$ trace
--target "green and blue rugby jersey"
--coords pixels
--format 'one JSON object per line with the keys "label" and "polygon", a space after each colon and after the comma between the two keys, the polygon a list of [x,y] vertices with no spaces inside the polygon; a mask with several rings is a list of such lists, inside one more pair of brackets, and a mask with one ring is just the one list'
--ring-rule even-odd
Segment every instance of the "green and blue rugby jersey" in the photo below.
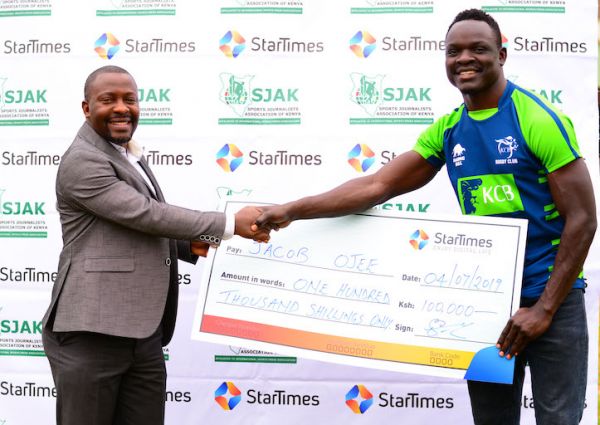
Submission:
{"label": "green and blue rugby jersey", "polygon": [[[562,113],[534,94],[517,86],[509,81],[496,109],[482,111],[468,112],[464,104],[449,114],[439,119],[422,133],[413,149],[439,170],[445,164],[463,214],[526,218],[529,222],[526,247],[522,296],[535,298],[540,296],[551,273],[564,224],[553,202],[547,180],[548,174],[580,157],[580,153],[571,121]],[[581,273],[573,287],[585,287]]]}

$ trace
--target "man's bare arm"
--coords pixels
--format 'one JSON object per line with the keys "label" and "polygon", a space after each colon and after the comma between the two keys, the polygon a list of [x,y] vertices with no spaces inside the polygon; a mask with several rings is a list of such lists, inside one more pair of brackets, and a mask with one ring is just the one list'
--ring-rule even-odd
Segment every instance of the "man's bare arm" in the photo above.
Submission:
{"label": "man's bare arm", "polygon": [[286,226],[294,220],[339,216],[361,212],[398,195],[412,191],[421,187],[430,181],[436,174],[437,170],[417,153],[413,151],[409,151],[400,155],[372,175],[352,179],[329,191],[317,195],[305,197],[285,204],[268,207],[261,207],[263,213],[256,221],[257,227],[276,229]]}
{"label": "man's bare arm", "polygon": [[587,168],[583,159],[578,159],[548,175],[549,184],[553,199],[558,211],[565,221],[565,226],[562,233],[559,247],[550,278],[539,300],[531,308],[520,308],[509,321],[500,336],[498,343],[501,353],[509,358],[520,353],[528,343],[543,334],[549,327],[554,315],[571,289],[582,268],[597,227],[596,209],[593,188]]}

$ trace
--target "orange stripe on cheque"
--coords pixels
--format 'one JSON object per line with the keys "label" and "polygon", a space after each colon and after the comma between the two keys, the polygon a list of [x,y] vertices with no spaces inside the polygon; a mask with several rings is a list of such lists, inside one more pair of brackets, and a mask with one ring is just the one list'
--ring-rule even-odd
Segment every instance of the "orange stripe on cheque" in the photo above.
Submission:
{"label": "orange stripe on cheque", "polygon": [[474,356],[474,352],[423,347],[327,335],[282,327],[208,315],[203,315],[201,327],[202,332],[254,340],[322,352],[397,362],[466,370]]}

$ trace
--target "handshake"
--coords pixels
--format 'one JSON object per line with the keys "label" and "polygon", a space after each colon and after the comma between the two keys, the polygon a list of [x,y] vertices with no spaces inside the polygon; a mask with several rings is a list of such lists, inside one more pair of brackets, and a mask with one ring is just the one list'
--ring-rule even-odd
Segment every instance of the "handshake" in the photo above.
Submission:
{"label": "handshake", "polygon": [[[249,206],[244,207],[235,214],[235,225],[234,234],[249,239],[259,242],[268,242],[270,239],[270,231],[285,227],[291,222],[286,213],[284,208],[280,204],[275,206],[263,206],[259,207]],[[206,257],[209,246],[206,242],[192,241],[192,252],[196,255]]]}

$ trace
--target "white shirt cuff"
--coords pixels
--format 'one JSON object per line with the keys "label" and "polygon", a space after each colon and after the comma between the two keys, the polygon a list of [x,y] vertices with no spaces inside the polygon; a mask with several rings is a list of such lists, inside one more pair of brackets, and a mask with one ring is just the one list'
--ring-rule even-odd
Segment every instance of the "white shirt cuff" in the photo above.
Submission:
{"label": "white shirt cuff", "polygon": [[227,212],[226,215],[226,220],[224,233],[222,237],[223,240],[227,240],[232,238],[234,234],[235,228],[235,214],[232,212]]}

